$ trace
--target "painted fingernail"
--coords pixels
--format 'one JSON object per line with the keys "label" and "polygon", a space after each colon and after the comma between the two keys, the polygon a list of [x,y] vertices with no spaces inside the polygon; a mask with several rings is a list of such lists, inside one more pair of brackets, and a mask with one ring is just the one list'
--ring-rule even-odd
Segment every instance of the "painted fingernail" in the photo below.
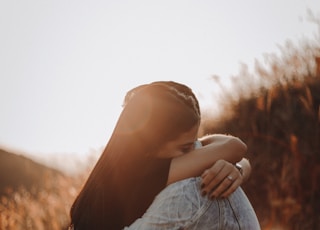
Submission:
{"label": "painted fingernail", "polygon": [[204,196],[208,193],[206,191],[202,191],[201,195]]}
{"label": "painted fingernail", "polygon": [[215,199],[215,195],[211,195],[210,198],[211,200]]}
{"label": "painted fingernail", "polygon": [[205,187],[205,184],[203,182],[201,185],[201,189]]}

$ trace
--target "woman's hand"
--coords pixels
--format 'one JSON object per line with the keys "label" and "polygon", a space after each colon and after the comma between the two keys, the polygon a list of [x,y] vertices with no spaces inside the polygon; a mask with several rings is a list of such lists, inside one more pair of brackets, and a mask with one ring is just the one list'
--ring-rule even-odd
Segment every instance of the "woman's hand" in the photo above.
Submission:
{"label": "woman's hand", "polygon": [[242,184],[244,180],[243,176],[237,168],[232,164],[227,161],[223,160],[218,160],[212,167],[204,171],[201,177],[202,177],[201,192],[203,196],[208,195],[209,199],[219,198],[223,198],[227,197],[232,193]]}

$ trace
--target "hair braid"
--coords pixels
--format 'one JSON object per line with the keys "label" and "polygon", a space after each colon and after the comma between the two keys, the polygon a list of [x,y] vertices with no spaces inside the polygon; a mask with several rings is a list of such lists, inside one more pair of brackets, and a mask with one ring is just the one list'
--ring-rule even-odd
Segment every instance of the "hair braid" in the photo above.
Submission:
{"label": "hair braid", "polygon": [[157,86],[161,86],[169,90],[178,97],[183,100],[184,103],[188,106],[200,117],[200,110],[199,103],[196,97],[192,91],[188,86],[172,81],[156,81],[149,84],[140,85],[140,86],[134,88],[127,92],[127,93],[124,100],[123,106],[124,106],[129,102],[132,97],[142,89],[146,88],[147,87]]}

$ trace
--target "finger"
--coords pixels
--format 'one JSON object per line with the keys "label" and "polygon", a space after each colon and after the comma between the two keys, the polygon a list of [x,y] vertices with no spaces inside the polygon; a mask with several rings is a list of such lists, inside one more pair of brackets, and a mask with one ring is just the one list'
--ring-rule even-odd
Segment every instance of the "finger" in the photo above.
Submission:
{"label": "finger", "polygon": [[202,191],[204,194],[207,194],[216,189],[217,187],[221,186],[223,187],[219,189],[221,189],[228,185],[221,185],[221,184],[227,176],[231,174],[233,169],[233,166],[228,164],[223,164],[222,168],[221,169],[220,167],[218,173],[217,170],[219,169],[211,168],[205,178],[203,178],[203,182]]}
{"label": "finger", "polygon": [[229,196],[240,186],[242,182],[242,178],[240,177],[238,177],[226,190],[218,197],[225,198]]}
{"label": "finger", "polygon": [[209,170],[205,170],[202,174],[201,177],[203,178],[208,174]]}
{"label": "finger", "polygon": [[[238,170],[235,170],[225,178],[225,180],[229,180],[229,186],[227,185],[228,183],[226,182],[216,189],[216,191],[212,191],[211,196],[212,198],[217,197],[223,198],[228,197],[232,193],[242,184],[243,180],[243,178]],[[226,187],[221,187],[224,186]]]}
{"label": "finger", "polygon": [[207,184],[219,173],[224,166],[225,162],[222,160],[218,160],[212,167],[204,171],[205,172],[201,175],[202,179],[202,183]]}
{"label": "finger", "polygon": [[[223,169],[224,165],[221,163],[217,163],[209,169],[204,172],[202,176],[202,183],[201,188],[202,186],[203,191],[208,192],[210,191],[210,187],[211,189],[221,181],[221,175],[219,175],[220,173]],[[218,178],[215,177],[219,176],[218,177]]]}
{"label": "finger", "polygon": [[219,185],[213,190],[211,192],[209,196],[212,199],[219,197],[221,197],[221,196],[224,192],[228,191],[229,188],[232,187],[233,184],[238,185],[234,183],[238,182],[237,181],[236,175],[229,174],[229,175],[225,177]]}

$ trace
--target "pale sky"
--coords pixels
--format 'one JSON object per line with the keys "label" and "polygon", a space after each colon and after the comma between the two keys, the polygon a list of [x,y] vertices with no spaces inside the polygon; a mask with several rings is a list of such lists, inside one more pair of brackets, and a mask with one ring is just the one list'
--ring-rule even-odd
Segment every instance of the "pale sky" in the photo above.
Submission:
{"label": "pale sky", "polygon": [[136,85],[159,80],[172,80],[181,82],[190,86],[198,96],[202,107],[214,104],[213,92],[215,88],[214,82],[210,79],[213,74],[225,79],[238,73],[240,63],[251,65],[255,59],[261,59],[263,54],[278,51],[277,45],[283,45],[286,40],[299,41],[305,37],[312,38],[316,32],[316,26],[306,20],[307,8],[319,15],[320,0],[225,0],[221,1],[211,0],[162,0],[158,1],[146,0],[125,1],[119,0],[47,0],[2,0],[0,6],[0,146],[44,157],[53,154],[65,154],[86,155],[90,149],[99,149],[105,145],[118,117],[125,92]]}

